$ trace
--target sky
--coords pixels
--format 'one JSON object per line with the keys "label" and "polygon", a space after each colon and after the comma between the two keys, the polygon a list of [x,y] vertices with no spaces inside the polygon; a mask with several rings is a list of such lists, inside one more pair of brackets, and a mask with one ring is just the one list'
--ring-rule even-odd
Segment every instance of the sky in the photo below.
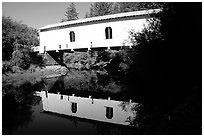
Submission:
{"label": "sky", "polygon": [[[13,19],[19,22],[20,21],[22,21],[22,23],[27,25],[30,27],[36,28],[37,29],[49,24],[52,24],[59,23],[64,16],[66,9],[69,6],[70,2],[2,2],[2,15],[9,16]],[[89,12],[89,10],[91,2],[75,2],[77,12],[79,13],[78,16],[80,18],[84,18],[86,12]]]}

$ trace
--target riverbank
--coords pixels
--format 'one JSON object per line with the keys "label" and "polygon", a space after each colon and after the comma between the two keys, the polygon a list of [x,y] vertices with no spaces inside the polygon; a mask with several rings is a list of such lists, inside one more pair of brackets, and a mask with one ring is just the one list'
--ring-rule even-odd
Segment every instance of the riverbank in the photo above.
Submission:
{"label": "riverbank", "polygon": [[28,82],[32,84],[33,85],[40,81],[44,78],[53,77],[62,76],[60,75],[65,75],[68,71],[69,70],[65,67],[58,65],[54,65],[56,66],[47,66],[40,68],[42,67],[31,68],[27,70],[23,71],[21,71],[14,73],[7,73],[2,75],[2,85],[5,86],[10,85],[14,85],[16,87],[20,86],[23,83]]}
{"label": "riverbank", "polygon": [[7,73],[5,76],[3,73],[2,78],[2,83],[5,84],[17,83],[23,80],[24,81],[28,81],[32,83],[37,80],[38,81],[42,79],[43,78],[51,77],[52,75],[52,77],[64,75],[68,72],[67,68],[59,65],[54,65],[56,66],[46,66],[41,68],[39,67],[34,68],[26,70],[27,71],[23,71],[16,73]]}

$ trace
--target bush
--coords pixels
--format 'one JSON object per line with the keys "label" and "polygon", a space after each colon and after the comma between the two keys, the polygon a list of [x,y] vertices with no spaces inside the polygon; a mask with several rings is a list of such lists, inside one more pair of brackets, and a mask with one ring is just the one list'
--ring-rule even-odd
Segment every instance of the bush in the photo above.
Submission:
{"label": "bush", "polygon": [[13,66],[12,62],[7,61],[3,61],[5,62],[2,62],[2,74],[6,74],[8,72],[14,72],[12,70],[12,66]]}
{"label": "bush", "polygon": [[24,70],[27,70],[30,66],[31,64],[41,66],[43,66],[44,62],[43,63],[43,58],[42,56],[37,54],[37,53],[32,52],[29,47],[21,45],[22,44],[16,44],[15,46],[17,47],[15,51],[12,54],[12,59],[11,61],[13,65],[18,67]]}
{"label": "bush", "polygon": [[31,64],[29,53],[28,54],[25,50],[21,49],[23,50],[17,50],[13,52],[12,56],[12,60],[14,64],[14,65],[26,70],[27,69],[30,67],[30,62]]}
{"label": "bush", "polygon": [[3,16],[2,17],[2,54],[2,58],[5,62],[7,59],[7,61],[11,59],[13,51],[15,51],[19,43],[21,45],[26,45],[26,49],[28,47],[35,46],[39,45],[39,41],[37,37],[38,35],[38,31],[35,29],[31,28],[26,25],[19,22],[17,22],[9,17]]}
{"label": "bush", "polygon": [[43,56],[39,54],[34,52],[30,52],[30,60],[31,58],[30,62],[31,64],[41,66],[39,67],[44,66],[44,63]]}

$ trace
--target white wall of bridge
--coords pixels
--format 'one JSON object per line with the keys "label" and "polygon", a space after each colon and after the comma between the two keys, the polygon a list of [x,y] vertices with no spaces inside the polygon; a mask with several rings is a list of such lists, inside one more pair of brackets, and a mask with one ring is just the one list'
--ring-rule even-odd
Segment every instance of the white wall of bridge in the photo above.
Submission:
{"label": "white wall of bridge", "polygon": [[[124,42],[126,43],[125,46],[129,46],[130,42],[129,37],[129,31],[134,29],[134,31],[141,31],[147,23],[146,18],[141,18],[143,19],[128,20],[116,21],[112,22],[98,23],[93,23],[89,25],[85,25],[72,27],[61,29],[46,31],[40,32],[40,52],[43,53],[44,51],[44,46],[46,46],[46,51],[53,50],[57,50],[59,49],[59,45],[61,45],[61,49],[74,49],[87,48],[108,47],[120,46],[124,46]],[[112,39],[106,39],[105,34],[105,28],[107,27],[111,27],[112,29]],[[70,31],[74,31],[75,35],[75,42],[70,42],[70,37],[69,35]]]}

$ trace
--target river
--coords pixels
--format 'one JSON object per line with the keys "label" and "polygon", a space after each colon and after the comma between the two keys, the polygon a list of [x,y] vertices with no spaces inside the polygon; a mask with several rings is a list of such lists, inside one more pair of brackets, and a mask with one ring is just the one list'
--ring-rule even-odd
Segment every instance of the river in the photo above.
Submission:
{"label": "river", "polygon": [[140,104],[135,102],[129,97],[123,94],[122,89],[116,82],[107,77],[109,76],[101,72],[91,71],[89,72],[72,72],[72,75],[68,74],[66,76],[44,79],[36,85],[32,85],[28,82],[21,85],[17,88],[10,86],[7,87],[8,90],[17,90],[3,97],[3,134],[28,135],[49,135],[58,134],[80,135],[93,134],[97,135],[103,134],[107,135],[114,134],[137,134],[137,128],[134,122],[137,113],[136,108],[139,108]]}
{"label": "river", "polygon": [[199,92],[191,92],[189,94],[181,94],[182,93],[181,89],[175,91],[180,92],[180,94],[174,94],[170,91],[162,90],[162,92],[158,92],[148,85],[137,87],[138,83],[132,80],[132,85],[128,85],[131,80],[127,81],[123,75],[115,75],[102,71],[70,70],[65,76],[44,78],[33,83],[28,81],[23,80],[20,85],[15,83],[7,84],[3,83],[2,89],[4,94],[2,98],[2,134],[5,135],[119,135],[160,134],[200,134],[202,129],[201,118],[201,108],[199,104],[200,98]]}

